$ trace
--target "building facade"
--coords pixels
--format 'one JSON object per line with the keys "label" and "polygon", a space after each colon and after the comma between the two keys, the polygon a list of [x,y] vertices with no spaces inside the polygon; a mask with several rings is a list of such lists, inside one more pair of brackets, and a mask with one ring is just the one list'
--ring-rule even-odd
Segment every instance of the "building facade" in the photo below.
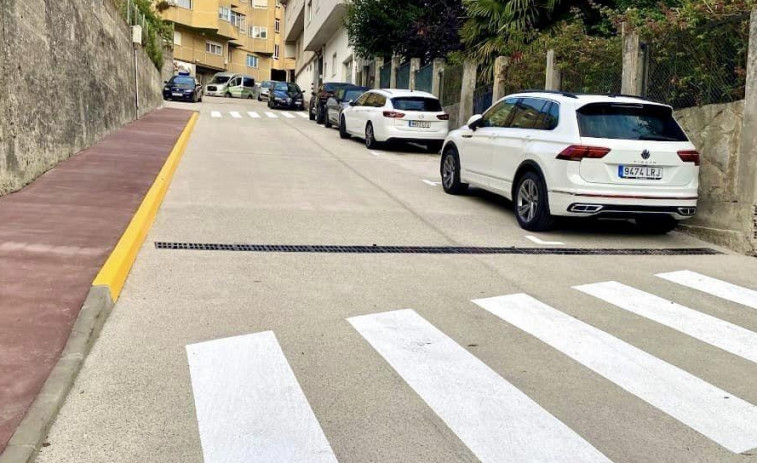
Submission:
{"label": "building facade", "polygon": [[167,9],[161,12],[162,18],[174,24],[174,66],[176,71],[185,70],[196,76],[201,83],[207,83],[216,72],[231,72],[249,75],[257,81],[270,80],[286,80],[294,69],[294,59],[286,59],[283,35],[284,10],[279,0],[169,0]]}

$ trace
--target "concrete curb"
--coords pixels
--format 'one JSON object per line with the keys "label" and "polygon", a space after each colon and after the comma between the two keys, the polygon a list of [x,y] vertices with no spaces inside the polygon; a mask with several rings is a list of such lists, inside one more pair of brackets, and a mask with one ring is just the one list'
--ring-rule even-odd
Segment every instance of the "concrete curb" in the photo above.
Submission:
{"label": "concrete curb", "polygon": [[98,335],[114,304],[110,296],[109,288],[101,286],[92,286],[77,318],[62,354],[34,401],[8,443],[0,458],[0,463],[30,463],[34,461],[38,450],[53,423],[58,412],[64,402],[85,359]]}
{"label": "concrete curb", "polygon": [[0,463],[32,463],[66,399],[87,356],[114,306],[138,253],[149,231],[179,163],[198,117],[198,113],[193,113],[137,211],[97,276],[77,317],[68,340],[61,355],[34,401],[17,428],[0,456]]}

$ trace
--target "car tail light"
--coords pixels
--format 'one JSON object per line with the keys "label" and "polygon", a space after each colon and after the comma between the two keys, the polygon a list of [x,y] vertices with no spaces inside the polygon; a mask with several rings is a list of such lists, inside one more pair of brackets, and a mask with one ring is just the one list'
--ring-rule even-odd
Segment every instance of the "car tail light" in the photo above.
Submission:
{"label": "car tail light", "polygon": [[391,118],[399,119],[405,117],[405,114],[400,112],[394,111],[384,111],[383,114],[384,117]]}
{"label": "car tail light", "polygon": [[585,158],[589,158],[593,159],[602,158],[611,151],[609,148],[578,145],[571,145],[564,149],[557,157],[557,159],[576,161],[579,161]]}
{"label": "car tail light", "polygon": [[678,155],[683,162],[693,162],[695,166],[700,166],[700,155],[698,151],[694,150],[682,150],[678,151]]}
{"label": "car tail light", "polygon": [[440,120],[447,121],[450,119],[450,115],[448,114],[441,114],[443,115],[439,115],[436,117]]}

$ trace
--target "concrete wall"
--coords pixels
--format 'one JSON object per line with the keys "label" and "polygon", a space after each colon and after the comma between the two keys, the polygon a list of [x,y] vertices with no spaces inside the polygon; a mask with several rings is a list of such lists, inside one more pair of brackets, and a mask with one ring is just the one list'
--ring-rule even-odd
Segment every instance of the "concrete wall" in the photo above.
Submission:
{"label": "concrete wall", "polygon": [[[354,83],[355,64],[353,58],[353,53],[349,44],[349,40],[347,32],[345,28],[341,27],[333,36],[329,38],[324,47],[323,52],[325,66],[325,70],[323,78],[323,82],[333,81]],[[336,55],[336,61],[334,61],[334,55]],[[349,69],[345,65],[349,63]]]}
{"label": "concrete wall", "polygon": [[[52,0],[1,0],[0,5],[0,163],[0,195],[19,189],[62,161],[135,118],[134,58],[130,30],[111,0],[56,1]],[[142,51],[137,54],[138,62],[141,115],[161,105],[161,74]]]}

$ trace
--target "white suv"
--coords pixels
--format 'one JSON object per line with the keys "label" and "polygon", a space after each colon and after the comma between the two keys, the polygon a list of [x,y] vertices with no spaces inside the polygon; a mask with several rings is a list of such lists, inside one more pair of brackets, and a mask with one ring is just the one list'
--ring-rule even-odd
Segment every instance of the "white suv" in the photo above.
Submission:
{"label": "white suv", "polygon": [[351,103],[342,112],[339,123],[340,136],[347,139],[352,135],[363,138],[368,149],[378,148],[382,143],[397,141],[410,141],[425,144],[430,152],[439,152],[449,130],[449,115],[444,112],[438,99],[430,93],[418,91],[390,89],[369,90]]}
{"label": "white suv", "polygon": [[679,220],[690,218],[696,213],[700,155],[673,117],[671,107],[634,97],[597,95],[580,95],[561,92],[523,92],[500,99],[482,115],[472,116],[465,127],[450,132],[442,149],[441,173],[444,190],[452,195],[464,192],[469,184],[500,194],[513,201],[516,217],[522,228],[535,231],[548,230],[553,224],[553,216],[592,216],[633,217],[640,228],[648,232],[665,233],[673,229]]}

